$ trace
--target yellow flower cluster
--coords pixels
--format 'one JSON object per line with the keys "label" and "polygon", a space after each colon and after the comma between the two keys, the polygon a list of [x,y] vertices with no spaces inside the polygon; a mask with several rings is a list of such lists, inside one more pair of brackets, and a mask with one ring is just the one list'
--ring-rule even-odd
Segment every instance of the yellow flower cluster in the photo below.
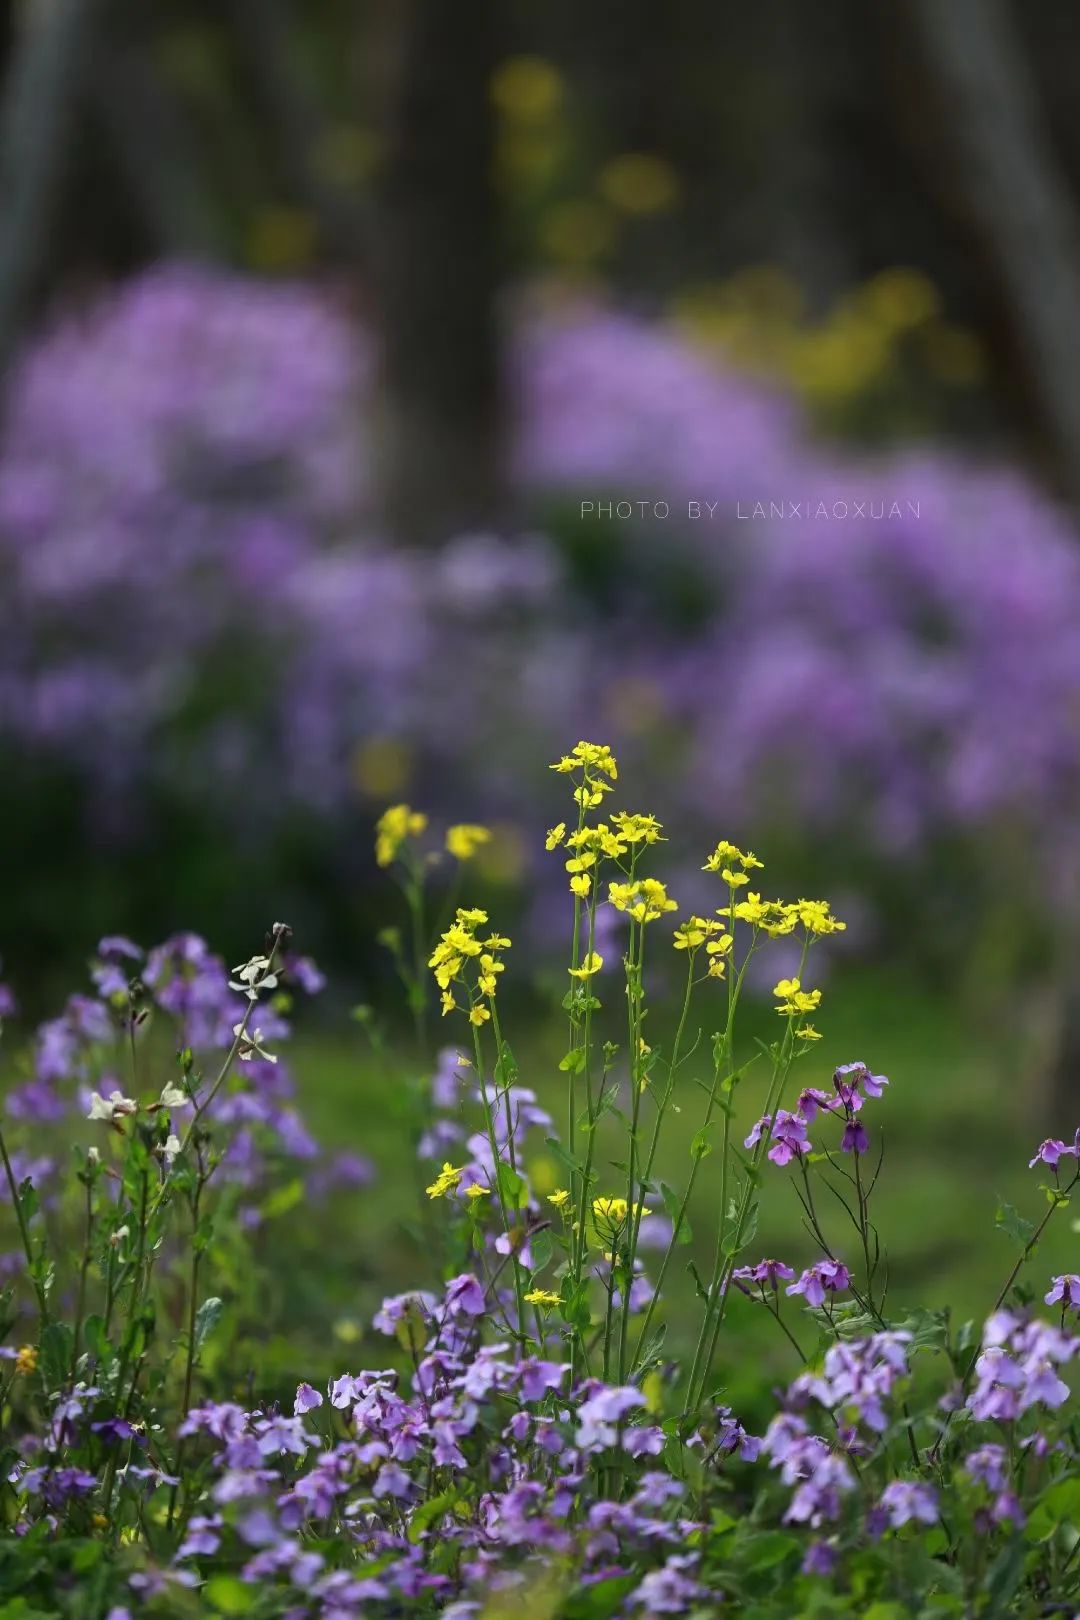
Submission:
{"label": "yellow flower cluster", "polygon": [[18,1376],[28,1376],[36,1371],[38,1363],[38,1351],[34,1346],[24,1345],[17,1352],[14,1364],[14,1373]]}
{"label": "yellow flower cluster", "polygon": [[652,1213],[643,1204],[635,1205],[632,1211],[626,1198],[600,1196],[593,1199],[592,1206],[594,1219],[598,1226],[603,1226],[612,1230],[617,1230],[627,1223],[632,1214],[642,1220]]}
{"label": "yellow flower cluster", "polygon": [[523,1297],[525,1303],[541,1307],[550,1308],[560,1304],[560,1295],[550,1291],[537,1288],[525,1293]]}
{"label": "yellow flower cluster", "polygon": [[[737,864],[745,871],[763,868],[763,863],[751,852],[744,852],[729,841],[721,840],[704,865],[703,870],[711,872],[721,872],[725,881],[733,882],[730,870],[733,864]],[[734,879],[736,883],[749,881],[744,877]]]}
{"label": "yellow flower cluster", "polygon": [[457,1187],[463,1173],[463,1168],[456,1168],[447,1160],[433,1183],[426,1188],[426,1192],[429,1199],[434,1199],[445,1195]]}
{"label": "yellow flower cluster", "polygon": [[573,795],[575,802],[584,809],[596,808],[601,804],[605,794],[611,791],[618,774],[617,763],[609,746],[581,741],[572,750],[549,768],[561,774],[569,774],[581,770],[582,778]]}
{"label": "yellow flower cluster", "polygon": [[[495,934],[481,940],[477,932],[489,923],[488,913],[478,909],[458,908],[454,923],[443,933],[428,962],[440,989],[443,1016],[457,1007],[452,985],[456,982],[465,983],[464,971],[467,962],[474,961],[476,967],[475,988],[479,996],[494,999],[497,987],[497,977],[505,969],[497,954],[511,945],[509,938]],[[478,1025],[487,1022],[491,1015],[489,1009],[470,995],[468,1011],[471,1022]]]}
{"label": "yellow flower cluster", "polygon": [[475,824],[457,824],[448,828],[445,840],[445,846],[450,855],[462,862],[470,860],[480,847],[489,843],[492,836],[490,829],[484,826]]}
{"label": "yellow flower cluster", "polygon": [[425,814],[413,810],[409,805],[403,803],[391,806],[382,814],[376,825],[376,840],[375,847],[377,864],[381,867],[387,867],[393,862],[405,842],[422,834],[427,827],[428,819]]}
{"label": "yellow flower cluster", "polygon": [[565,1189],[557,1189],[555,1192],[549,1195],[547,1201],[560,1210],[564,1209],[569,1203],[571,1198],[570,1192]]}
{"label": "yellow flower cluster", "polygon": [[800,925],[810,934],[817,937],[843,931],[847,925],[832,915],[827,901],[800,900],[788,903],[777,900],[766,900],[758,893],[749,890],[745,899],[730,906],[718,908],[717,915],[721,917],[733,916],[774,938],[790,935]]}
{"label": "yellow flower cluster", "polygon": [[640,923],[654,921],[666,913],[677,909],[677,902],[669,898],[665,885],[657,879],[645,878],[625,883],[610,883],[609,888],[609,900],[616,910],[628,914],[633,921]]}
{"label": "yellow flower cluster", "polygon": [[777,1013],[786,1017],[796,1017],[817,1009],[821,1000],[821,990],[805,991],[801,988],[801,982],[798,977],[781,979],[774,987],[773,992],[779,1003],[776,1009]]}
{"label": "yellow flower cluster", "polygon": [[694,915],[676,929],[673,938],[674,948],[694,954],[703,944],[710,958],[708,970],[710,976],[720,978],[724,977],[726,969],[726,957],[730,955],[734,942],[733,935],[725,930],[719,921]]}

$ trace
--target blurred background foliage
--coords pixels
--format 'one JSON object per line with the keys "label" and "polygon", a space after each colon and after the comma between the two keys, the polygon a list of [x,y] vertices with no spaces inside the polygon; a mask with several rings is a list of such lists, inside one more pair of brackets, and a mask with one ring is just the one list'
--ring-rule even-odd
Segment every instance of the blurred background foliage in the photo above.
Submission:
{"label": "blurred background foliage", "polygon": [[[899,1200],[910,1209],[907,1257],[949,1289],[972,1267],[973,1246],[939,1247],[959,1200],[1015,1186],[1018,1139],[1074,1129],[1080,1042],[1077,746],[1080,739],[1080,282],[1076,19],[1070,0],[726,5],[494,0],[226,0],[212,9],[183,0],[8,0],[2,31],[0,315],[0,833],[6,858],[0,949],[28,1023],[44,1015],[106,927],[150,940],[189,925],[241,957],[270,917],[284,914],[331,972],[331,1012],[381,997],[391,979],[375,940],[391,899],[370,855],[373,817],[394,798],[495,827],[474,882],[515,932],[524,1018],[566,918],[561,874],[544,867],[539,835],[559,814],[545,763],[581,733],[612,742],[638,801],[671,824],[670,880],[685,907],[701,903],[697,856],[724,833],[761,849],[775,884],[826,891],[852,925],[833,969],[845,1040],[913,1097]],[[302,1076],[324,1125],[395,1150],[363,1052],[311,1030]],[[646,515],[606,517],[601,504],[641,499]],[[545,1094],[549,1054],[538,1039],[531,1081]],[[793,501],[817,517],[776,516]]]}

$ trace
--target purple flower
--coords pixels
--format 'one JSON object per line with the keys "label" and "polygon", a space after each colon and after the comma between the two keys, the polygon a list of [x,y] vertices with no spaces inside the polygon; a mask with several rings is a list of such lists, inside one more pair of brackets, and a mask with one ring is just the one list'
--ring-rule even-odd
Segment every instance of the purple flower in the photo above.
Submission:
{"label": "purple flower", "polygon": [[451,1280],[446,1286],[445,1297],[446,1310],[452,1316],[467,1316],[473,1318],[481,1317],[486,1309],[484,1289],[477,1278],[472,1273],[464,1273]]}
{"label": "purple flower", "polygon": [[806,1133],[806,1121],[797,1114],[789,1113],[786,1108],[781,1108],[773,1123],[772,1142],[768,1155],[774,1164],[785,1165],[801,1155],[810,1151],[810,1140]]}
{"label": "purple flower", "polygon": [[843,1152],[848,1153],[863,1154],[869,1150],[869,1136],[863,1124],[856,1118],[851,1118],[846,1123],[842,1137],[841,1146]]}
{"label": "purple flower", "polygon": [[612,1388],[601,1386],[579,1405],[576,1443],[582,1451],[599,1450],[617,1444],[618,1428],[630,1410],[647,1404],[641,1390],[631,1387]]}
{"label": "purple flower", "polygon": [[835,1571],[839,1555],[837,1549],[828,1542],[813,1541],[807,1547],[801,1566],[802,1574],[817,1575],[827,1578],[831,1577]]}
{"label": "purple flower", "polygon": [[301,1416],[323,1405],[323,1396],[310,1385],[303,1382],[298,1386],[294,1402],[294,1416]]}
{"label": "purple flower", "polygon": [[899,1480],[891,1483],[886,1487],[880,1499],[880,1507],[887,1514],[889,1524],[894,1528],[899,1528],[911,1521],[927,1524],[935,1524],[938,1518],[937,1493],[933,1486],[923,1482]]}
{"label": "purple flower", "polygon": [[850,1283],[850,1273],[842,1263],[826,1259],[803,1271],[798,1281],[788,1285],[785,1291],[788,1295],[804,1295],[808,1304],[820,1308],[824,1303],[826,1292],[834,1293],[846,1291]]}
{"label": "purple flower", "polygon": [[1061,1303],[1063,1309],[1070,1308],[1080,1309],[1080,1274],[1063,1274],[1052,1278],[1051,1290],[1045,1296],[1045,1303],[1052,1304]]}
{"label": "purple flower", "polygon": [[731,1274],[733,1280],[738,1282],[747,1281],[770,1287],[775,1291],[780,1280],[786,1280],[794,1277],[794,1270],[785,1264],[774,1259],[764,1259],[755,1265],[736,1268]]}
{"label": "purple flower", "polygon": [[1034,1156],[1029,1162],[1030,1169],[1041,1161],[1050,1167],[1056,1169],[1062,1157],[1077,1155],[1077,1147],[1067,1145],[1062,1139],[1046,1139],[1041,1143]]}

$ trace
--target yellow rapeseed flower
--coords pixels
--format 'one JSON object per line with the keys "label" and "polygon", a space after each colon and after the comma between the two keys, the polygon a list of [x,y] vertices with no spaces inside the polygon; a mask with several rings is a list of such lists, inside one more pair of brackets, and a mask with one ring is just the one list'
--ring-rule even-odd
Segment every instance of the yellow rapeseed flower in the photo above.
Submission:
{"label": "yellow rapeseed flower", "polygon": [[571,977],[583,980],[588,980],[603,968],[603,959],[597,952],[591,952],[586,955],[580,967],[568,970]]}
{"label": "yellow rapeseed flower", "polygon": [[571,1195],[569,1191],[565,1189],[558,1189],[547,1197],[547,1201],[558,1209],[563,1209],[570,1201]]}
{"label": "yellow rapeseed flower", "polygon": [[388,807],[376,823],[376,860],[380,867],[389,866],[396,857],[401,847],[408,839],[419,836],[427,827],[427,816],[421,812],[414,811],[409,805],[403,803]]}
{"label": "yellow rapeseed flower", "polygon": [[524,1302],[536,1306],[548,1308],[560,1305],[560,1294],[541,1289],[534,1289],[523,1295]]}
{"label": "yellow rapeseed flower", "polygon": [[448,828],[445,841],[447,851],[457,860],[466,861],[472,858],[480,847],[490,842],[492,835],[490,829],[484,826],[475,824],[457,824]]}
{"label": "yellow rapeseed flower", "polygon": [[28,1376],[36,1371],[38,1363],[38,1350],[32,1345],[23,1345],[18,1351],[15,1358],[14,1369],[15,1374],[21,1376]]}
{"label": "yellow rapeseed flower", "polygon": [[456,1170],[448,1158],[430,1186],[424,1189],[429,1198],[442,1198],[445,1194],[454,1190],[464,1173],[464,1170]]}

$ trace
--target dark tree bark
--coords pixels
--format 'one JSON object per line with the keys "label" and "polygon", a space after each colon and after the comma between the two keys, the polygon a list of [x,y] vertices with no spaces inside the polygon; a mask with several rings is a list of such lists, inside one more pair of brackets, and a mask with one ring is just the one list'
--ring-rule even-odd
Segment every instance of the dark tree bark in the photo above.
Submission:
{"label": "dark tree bark", "polygon": [[924,63],[942,109],[941,128],[956,198],[1000,285],[1026,370],[1029,390],[1054,451],[1061,485],[1073,499],[1080,499],[1080,233],[1074,201],[1041,117],[1037,93],[1006,0],[909,0],[910,16]]}
{"label": "dark tree bark", "polygon": [[497,521],[501,509],[499,360],[496,321],[498,274],[497,219],[492,184],[493,151],[490,81],[496,58],[498,0],[396,0],[392,9],[394,36],[388,67],[385,167],[380,197],[376,258],[383,352],[381,467],[384,514],[393,532],[410,540],[434,543],[465,527]]}
{"label": "dark tree bark", "polygon": [[64,183],[70,136],[91,32],[100,9],[99,0],[29,0],[14,39],[0,111],[0,374],[6,373],[28,311],[44,277],[58,204]]}

